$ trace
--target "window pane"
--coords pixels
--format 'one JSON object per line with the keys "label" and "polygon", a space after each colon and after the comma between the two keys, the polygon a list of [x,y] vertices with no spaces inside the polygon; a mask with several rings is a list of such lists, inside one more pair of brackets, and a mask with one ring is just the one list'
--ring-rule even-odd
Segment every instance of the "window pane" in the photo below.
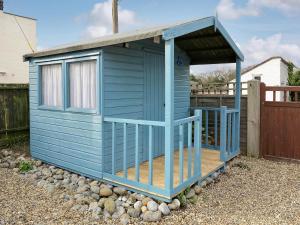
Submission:
{"label": "window pane", "polygon": [[51,106],[55,106],[57,107],[62,106],[62,69],[61,64],[54,64],[50,65],[43,65],[42,68],[42,73],[41,77],[42,81],[42,88],[41,92],[42,96],[42,105]]}
{"label": "window pane", "polygon": [[70,90],[70,107],[76,108],[80,108],[95,109],[96,107],[96,60],[90,60],[92,61],[87,61],[71,63],[69,64]]}

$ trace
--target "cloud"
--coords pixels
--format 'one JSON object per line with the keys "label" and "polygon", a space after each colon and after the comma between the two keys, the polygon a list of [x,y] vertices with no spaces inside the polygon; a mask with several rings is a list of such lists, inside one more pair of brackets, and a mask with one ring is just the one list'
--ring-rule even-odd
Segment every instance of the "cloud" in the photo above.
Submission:
{"label": "cloud", "polygon": [[270,8],[275,9],[285,14],[294,15],[296,15],[300,13],[300,1],[298,0],[248,0],[243,6],[239,6],[237,5],[235,0],[221,0],[218,5],[217,8],[218,15],[223,19],[237,19],[243,16],[260,16],[264,8]]}
{"label": "cloud", "polygon": [[[86,38],[93,38],[103,36],[112,33],[112,0],[107,0],[107,1],[95,4],[92,9],[87,15],[83,15],[77,18],[77,21],[86,21],[87,25],[83,35]],[[138,20],[134,11],[122,8],[119,4],[118,14],[119,20],[119,31],[125,31],[136,27],[140,25],[140,21]]]}
{"label": "cloud", "polygon": [[273,56],[281,56],[289,61],[293,61],[296,65],[300,65],[300,46],[296,44],[286,43],[283,42],[281,32],[265,38],[252,37],[247,44],[242,48],[245,55],[245,64],[249,65],[252,64],[257,63],[266,59]]}

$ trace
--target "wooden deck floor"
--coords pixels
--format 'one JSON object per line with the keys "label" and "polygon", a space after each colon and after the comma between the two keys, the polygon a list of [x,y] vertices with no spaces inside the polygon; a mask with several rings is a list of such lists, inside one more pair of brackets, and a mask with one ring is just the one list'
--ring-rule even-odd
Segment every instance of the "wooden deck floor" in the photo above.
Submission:
{"label": "wooden deck floor", "polygon": [[[220,152],[214,150],[202,149],[202,175],[203,177],[207,175],[215,170],[220,167],[224,163],[220,159]],[[164,189],[164,175],[165,157],[161,156],[153,159],[153,185]],[[174,187],[179,186],[179,150],[174,153]],[[147,184],[148,182],[148,160],[140,165],[140,182]],[[184,155],[184,180],[188,179],[187,178],[188,172],[188,152],[185,148]],[[128,169],[128,180],[135,180],[135,168],[133,167]],[[123,170],[116,174],[119,176],[123,176]]]}

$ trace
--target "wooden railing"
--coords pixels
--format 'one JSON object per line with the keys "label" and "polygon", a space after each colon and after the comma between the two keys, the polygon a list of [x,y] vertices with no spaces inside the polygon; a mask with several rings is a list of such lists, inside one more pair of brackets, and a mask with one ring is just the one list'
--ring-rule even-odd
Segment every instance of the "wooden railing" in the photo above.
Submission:
{"label": "wooden railing", "polygon": [[[221,160],[225,162],[237,155],[239,150],[239,129],[240,129],[238,125],[240,120],[239,119],[239,111],[235,109],[228,108],[225,106],[220,107],[222,108],[202,107],[196,109],[201,109],[203,113],[203,130],[204,130],[202,138],[202,146],[205,148],[220,150],[221,156]],[[209,124],[213,124],[213,126],[209,126]]]}
{"label": "wooden railing", "polygon": [[[178,147],[179,161],[178,182],[174,184],[172,190],[167,190],[165,183],[164,188],[156,186],[153,182],[153,176],[160,176],[160,174],[154,174],[153,161],[154,163],[153,144],[153,131],[154,127],[165,127],[165,122],[161,121],[135,120],[131,119],[111,118],[107,117],[103,119],[105,123],[111,123],[111,146],[112,154],[111,159],[112,163],[111,168],[111,172],[104,175],[106,179],[116,182],[125,184],[139,189],[144,190],[161,195],[170,196],[184,189],[201,178],[201,140],[202,114],[201,110],[195,110],[195,116],[181,119],[174,121],[174,130],[178,128],[179,134],[179,149]],[[142,128],[144,129],[148,129],[148,147],[143,149],[147,149],[148,157],[147,161],[148,169],[148,180],[146,183],[141,181],[140,172],[140,166],[142,162],[140,160],[140,149],[139,136]],[[128,172],[129,164],[127,160],[128,155],[127,136],[127,132],[128,126],[135,126],[134,132],[135,146],[134,148],[135,154],[134,166],[129,166],[135,169],[135,175],[134,179],[128,177]],[[122,143],[123,143],[122,154],[122,168],[117,171],[116,158],[117,151],[116,150],[116,126],[122,127],[123,138]],[[187,165],[185,165],[184,154],[185,148],[187,145],[188,157]],[[175,162],[173,156],[170,163],[165,165],[173,168]],[[184,168],[188,168],[188,173],[185,177]],[[172,151],[178,150],[177,148]]]}
{"label": "wooden railing", "polygon": [[[191,82],[191,95],[235,95],[236,89],[236,84],[235,82],[219,83],[212,83],[202,84],[195,82]],[[241,82],[241,95],[247,95],[247,82]]]}
{"label": "wooden railing", "polygon": [[[179,133],[179,183],[174,192],[178,192],[176,189],[180,189],[182,185],[188,185],[192,183],[197,179],[201,178],[201,148],[201,138],[202,134],[201,130],[202,124],[202,110],[195,110],[195,115],[187,118],[176,120],[174,124],[175,129],[178,129]],[[186,179],[184,176],[184,147],[187,146],[187,152],[188,156],[187,165],[187,169],[188,173]],[[185,132],[187,129],[187,143],[183,142],[186,138]],[[193,166],[193,171],[191,170]],[[193,136],[194,133],[194,138]]]}

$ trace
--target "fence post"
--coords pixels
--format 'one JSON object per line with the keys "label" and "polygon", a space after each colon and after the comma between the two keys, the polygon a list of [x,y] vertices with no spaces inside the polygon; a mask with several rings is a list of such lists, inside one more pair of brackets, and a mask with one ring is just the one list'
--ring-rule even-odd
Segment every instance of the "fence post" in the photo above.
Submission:
{"label": "fence post", "polygon": [[222,161],[226,162],[227,160],[226,144],[227,140],[226,141],[227,131],[227,114],[226,112],[227,108],[226,106],[222,106],[221,108],[220,115],[220,151],[221,155],[220,156]]}
{"label": "fence post", "polygon": [[259,157],[260,137],[260,81],[256,80],[252,80],[248,82],[248,86],[247,115],[247,156],[255,157]]}

